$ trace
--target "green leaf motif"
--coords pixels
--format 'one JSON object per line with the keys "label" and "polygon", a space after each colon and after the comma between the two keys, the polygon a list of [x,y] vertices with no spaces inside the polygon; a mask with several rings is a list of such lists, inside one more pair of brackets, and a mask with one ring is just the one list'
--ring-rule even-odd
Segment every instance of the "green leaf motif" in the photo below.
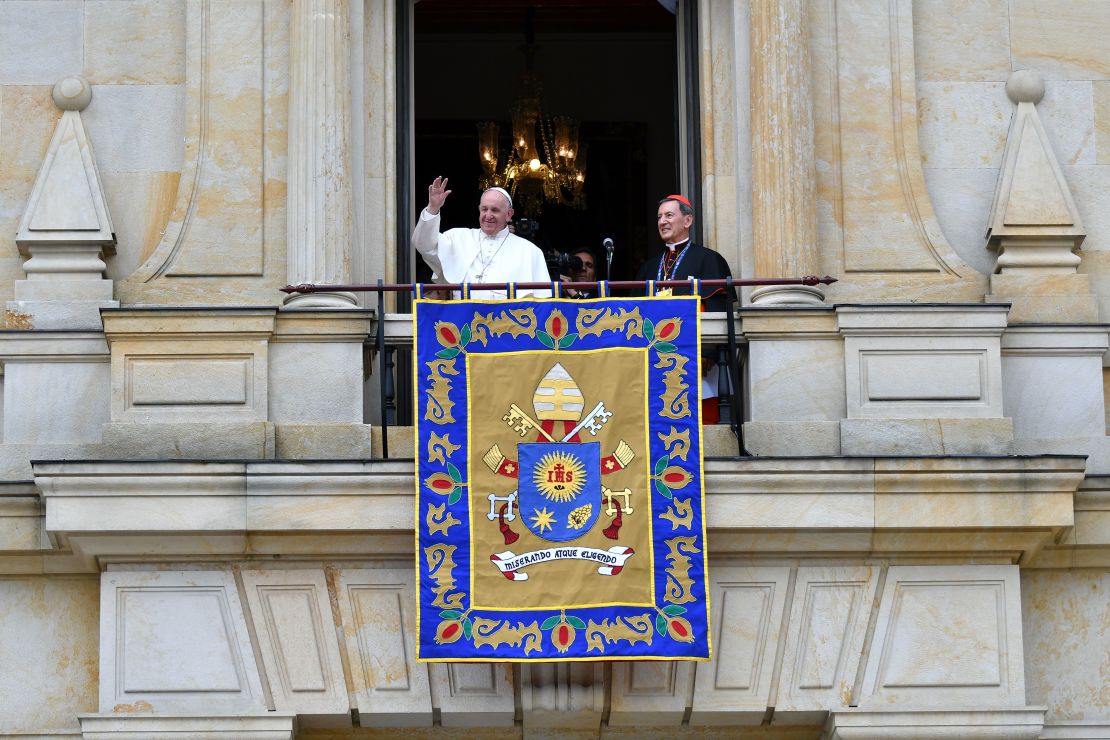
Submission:
{"label": "green leaf motif", "polygon": [[667,630],[666,626],[666,622],[665,618],[661,615],[656,615],[655,625],[657,632],[661,635],[666,635]]}
{"label": "green leaf motif", "polygon": [[537,337],[539,338],[542,344],[551,349],[555,348],[554,342],[551,336],[545,332],[541,330],[536,332]]}
{"label": "green leaf motif", "polygon": [[443,359],[451,359],[455,357],[459,354],[460,350],[457,348],[447,348],[436,353],[436,357]]}
{"label": "green leaf motif", "polygon": [[661,353],[672,353],[676,352],[676,347],[674,344],[667,342],[660,342],[655,345],[656,349]]}
{"label": "green leaf motif", "polygon": [[540,628],[543,631],[547,631],[553,628],[557,624],[561,621],[560,615],[553,615],[542,622]]}
{"label": "green leaf motif", "polygon": [[456,466],[448,461],[447,466],[448,473],[452,480],[457,484],[461,483],[461,476],[460,472]]}
{"label": "green leaf motif", "polygon": [[567,621],[570,625],[580,630],[585,630],[586,626],[585,622],[581,619],[575,616],[568,616]]}
{"label": "green leaf motif", "polygon": [[672,494],[669,488],[659,479],[655,479],[654,484],[657,492],[661,495],[668,499],[672,499]]}
{"label": "green leaf motif", "polygon": [[559,342],[559,349],[565,349],[571,346],[575,342],[579,335],[576,333],[572,333],[563,337]]}
{"label": "green leaf motif", "polygon": [[446,619],[456,619],[460,617],[461,613],[456,610],[444,610],[439,613],[439,617]]}
{"label": "green leaf motif", "polygon": [[665,455],[657,461],[654,472],[655,476],[661,475],[668,465],[669,463],[669,455]]}
{"label": "green leaf motif", "polygon": [[472,337],[472,331],[470,326],[471,325],[467,324],[462,327],[460,334],[460,345],[464,347],[469,343]]}
{"label": "green leaf motif", "polygon": [[454,505],[460,500],[461,496],[461,488],[456,488],[449,494],[448,501],[448,505]]}
{"label": "green leaf motif", "polygon": [[645,318],[643,322],[643,329],[644,335],[646,339],[649,343],[654,339],[654,323],[649,319]]}
{"label": "green leaf motif", "polygon": [[472,636],[472,623],[469,617],[468,617],[464,619],[463,618],[462,623],[463,633],[466,639],[470,640]]}
{"label": "green leaf motif", "polygon": [[686,608],[677,605],[671,604],[663,607],[662,611],[666,614],[670,616],[677,616],[682,614],[686,612]]}

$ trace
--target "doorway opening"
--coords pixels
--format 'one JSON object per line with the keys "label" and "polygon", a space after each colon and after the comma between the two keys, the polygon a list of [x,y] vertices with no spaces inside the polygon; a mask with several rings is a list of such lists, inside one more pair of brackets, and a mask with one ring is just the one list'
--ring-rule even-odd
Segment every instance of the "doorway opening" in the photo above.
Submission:
{"label": "doorway opening", "polygon": [[[611,279],[630,278],[644,259],[658,250],[655,216],[657,200],[693,180],[679,170],[680,143],[690,135],[689,124],[680,125],[679,44],[675,13],[656,0],[420,0],[413,9],[413,217],[423,208],[427,184],[440,175],[448,177],[453,191],[442,212],[442,228],[477,227],[477,206],[484,172],[479,155],[479,123],[492,121],[500,124],[499,150],[504,163],[512,144],[511,110],[521,94],[520,81],[530,52],[534,71],[542,82],[542,116],[568,116],[579,123],[578,140],[585,167],[581,207],[517,197],[514,220],[529,219],[523,230],[543,251],[569,253],[587,246],[597,252],[599,265],[604,265],[603,239],[611,238],[615,244]],[[416,257],[414,279],[428,281],[431,271]]]}

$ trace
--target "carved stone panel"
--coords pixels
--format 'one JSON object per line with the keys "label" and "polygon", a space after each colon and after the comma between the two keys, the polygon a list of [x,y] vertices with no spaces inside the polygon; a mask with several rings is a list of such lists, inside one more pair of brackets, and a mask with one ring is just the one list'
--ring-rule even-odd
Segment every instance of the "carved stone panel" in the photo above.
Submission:
{"label": "carved stone panel", "polygon": [[850,705],[878,578],[878,569],[866,566],[854,567],[799,567],[794,589],[791,612],[778,688],[774,722],[787,724],[802,724],[821,720],[830,709]]}
{"label": "carved stone panel", "polygon": [[512,665],[503,663],[450,663],[430,665],[432,684],[435,689],[442,725],[446,727],[479,727],[512,726],[514,722],[515,706]]}
{"label": "carved stone panel", "polygon": [[242,576],[251,617],[276,710],[295,711],[304,722],[350,725],[350,706],[343,673],[336,630],[324,573],[321,569],[299,570],[243,571]]}
{"label": "carved stone panel", "polygon": [[430,726],[432,722],[432,705],[428,667],[415,662],[415,614],[413,569],[391,569],[348,569],[340,572],[338,597],[356,702],[361,726]]}
{"label": "carved stone panel", "polygon": [[711,587],[712,661],[697,667],[691,725],[760,724],[765,714],[770,700],[771,682],[780,635],[790,571],[785,567],[737,567],[719,566],[710,571]]}
{"label": "carved stone panel", "polygon": [[1022,632],[1018,566],[964,565],[960,566],[898,566],[889,568],[872,640],[859,704],[860,708],[899,705],[927,708],[950,708],[955,704],[980,707],[1024,707],[1025,699]]}
{"label": "carved stone panel", "polygon": [[613,664],[609,726],[638,725],[676,726],[681,724],[687,704],[696,664],[692,662],[653,661],[617,662]]}
{"label": "carved stone panel", "polygon": [[267,709],[243,612],[232,573],[220,571],[125,572],[121,571],[104,573],[101,580],[100,711],[118,714],[153,712],[203,715],[259,712]]}

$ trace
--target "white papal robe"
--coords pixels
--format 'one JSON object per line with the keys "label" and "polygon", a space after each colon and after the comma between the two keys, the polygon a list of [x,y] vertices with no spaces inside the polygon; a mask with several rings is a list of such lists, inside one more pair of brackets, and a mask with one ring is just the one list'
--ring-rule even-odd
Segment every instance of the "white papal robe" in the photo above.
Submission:
{"label": "white papal robe", "polygon": [[[510,233],[508,227],[489,237],[480,229],[456,228],[440,233],[440,215],[430,215],[425,208],[421,213],[412,238],[413,245],[433,271],[433,281],[441,283],[551,282],[542,251],[528,240]],[[471,290],[471,298],[480,299],[507,298],[506,290]],[[538,290],[517,290],[517,296],[534,295],[538,297],[550,297],[550,291]]]}

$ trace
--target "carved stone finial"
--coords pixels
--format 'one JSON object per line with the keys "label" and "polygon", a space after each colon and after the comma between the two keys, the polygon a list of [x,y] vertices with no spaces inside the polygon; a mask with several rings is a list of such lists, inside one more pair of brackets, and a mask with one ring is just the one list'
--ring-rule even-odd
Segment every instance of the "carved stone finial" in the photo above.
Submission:
{"label": "carved stone finial", "polygon": [[54,86],[52,92],[52,98],[58,108],[64,111],[82,111],[88,106],[92,98],[92,90],[87,80],[80,76],[73,75],[62,78]]}
{"label": "carved stone finial", "polygon": [[1014,71],[1010,76],[1005,87],[1008,97],[1015,103],[1027,102],[1037,104],[1043,99],[1045,92],[1045,82],[1042,76],[1034,70],[1025,69]]}

